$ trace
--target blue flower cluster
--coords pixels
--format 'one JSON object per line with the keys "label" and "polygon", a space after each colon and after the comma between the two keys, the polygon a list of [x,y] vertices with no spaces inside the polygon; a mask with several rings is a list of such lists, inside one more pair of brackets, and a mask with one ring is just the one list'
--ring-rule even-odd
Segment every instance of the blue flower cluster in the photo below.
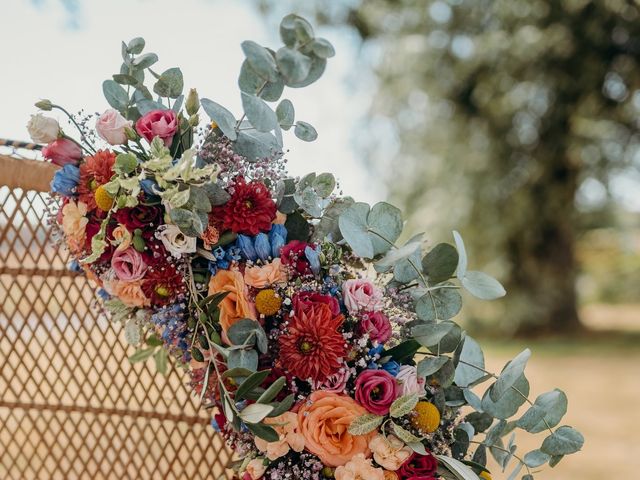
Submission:
{"label": "blue flower cluster", "polygon": [[376,361],[379,360],[384,348],[382,345],[377,345],[379,346],[374,347],[369,350],[368,355],[373,358],[373,359],[366,368],[370,369],[377,370],[381,369],[386,371],[390,374],[395,377],[398,375],[400,368],[400,364],[394,360],[390,360],[385,363],[381,365]]}
{"label": "blue flower cluster", "polygon": [[77,166],[70,164],[66,164],[61,169],[57,170],[51,183],[51,190],[56,193],[68,197],[74,196],[76,188],[80,180],[80,172]]}
{"label": "blue flower cluster", "polygon": [[243,258],[254,262],[259,259],[266,262],[270,258],[275,258],[279,257],[281,248],[286,244],[287,236],[287,231],[285,226],[280,224],[274,224],[268,233],[260,233],[253,237],[240,234],[236,240],[236,244],[240,251]]}
{"label": "blue flower cluster", "polygon": [[213,275],[215,275],[219,269],[228,269],[232,261],[240,261],[241,257],[240,248],[233,244],[232,244],[225,247],[221,246],[215,248],[212,252],[216,260],[210,260],[208,266],[209,271]]}
{"label": "blue flower cluster", "polygon": [[168,345],[174,346],[184,352],[186,362],[191,358],[188,352],[189,346],[186,338],[187,334],[186,327],[186,323],[184,317],[184,307],[180,304],[174,304],[162,308],[155,312],[151,317],[151,321],[159,327],[163,328],[161,335],[162,340]]}

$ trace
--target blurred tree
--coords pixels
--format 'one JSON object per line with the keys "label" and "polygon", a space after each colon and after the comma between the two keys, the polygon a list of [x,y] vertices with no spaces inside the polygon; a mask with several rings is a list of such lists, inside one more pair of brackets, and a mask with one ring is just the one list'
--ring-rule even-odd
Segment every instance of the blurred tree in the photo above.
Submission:
{"label": "blurred tree", "polygon": [[441,238],[445,230],[461,229],[477,263],[498,259],[493,271],[504,281],[508,294],[504,302],[503,326],[518,334],[572,333],[581,329],[576,304],[576,276],[575,241],[586,218],[577,206],[577,199],[589,207],[606,207],[608,183],[639,165],[637,124],[640,107],[640,76],[640,20],[638,7],[632,1],[616,0],[344,0],[338,9],[335,2],[316,1],[316,13],[328,23],[344,22],[356,28],[364,42],[363,57],[369,60],[378,77],[378,89],[372,104],[371,129],[363,134],[369,144],[368,158],[387,166],[389,137],[372,135],[382,128],[394,133],[397,143],[387,181],[394,200],[405,208],[413,227],[426,228],[432,239]]}

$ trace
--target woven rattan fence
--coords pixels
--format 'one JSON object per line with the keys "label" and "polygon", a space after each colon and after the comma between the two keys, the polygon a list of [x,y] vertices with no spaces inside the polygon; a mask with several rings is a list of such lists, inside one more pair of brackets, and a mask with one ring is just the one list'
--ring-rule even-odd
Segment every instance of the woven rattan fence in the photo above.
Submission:
{"label": "woven rattan fence", "polygon": [[166,377],[155,373],[153,365],[130,364],[127,358],[132,352],[119,335],[119,329],[91,308],[95,290],[86,279],[67,270],[65,254],[51,245],[46,224],[46,192],[55,167],[40,161],[18,159],[0,154],[0,389],[0,479],[166,479],[219,478],[229,456],[209,425],[209,413],[199,410],[198,400],[191,395],[182,371],[172,368]]}

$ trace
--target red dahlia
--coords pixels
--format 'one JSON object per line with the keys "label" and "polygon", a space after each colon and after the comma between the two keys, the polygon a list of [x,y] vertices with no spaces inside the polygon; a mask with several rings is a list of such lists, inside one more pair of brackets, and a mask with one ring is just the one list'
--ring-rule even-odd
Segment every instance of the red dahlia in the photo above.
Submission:
{"label": "red dahlia", "polygon": [[100,150],[95,155],[86,157],[84,162],[80,165],[80,180],[78,187],[79,200],[87,204],[89,210],[93,210],[97,208],[94,195],[95,190],[100,186],[110,181],[113,174],[113,167],[116,157],[113,152]]}
{"label": "red dahlia", "polygon": [[272,198],[269,190],[263,183],[256,181],[246,183],[243,177],[239,177],[234,184],[234,191],[229,201],[224,205],[214,209],[213,214],[224,230],[230,230],[234,232],[254,236],[261,232],[270,230],[272,222],[276,215],[276,205]]}
{"label": "red dahlia", "polygon": [[174,265],[161,263],[147,270],[142,286],[142,290],[153,306],[163,306],[171,303],[176,300],[177,296],[185,292],[185,286],[183,277]]}
{"label": "red dahlia", "polygon": [[345,341],[338,329],[342,325],[344,318],[342,314],[333,316],[330,306],[323,303],[316,303],[295,310],[295,314],[290,321],[286,332],[279,337],[280,351],[280,357],[283,367],[296,377],[303,379],[311,379],[315,382],[323,382],[328,377],[338,371],[347,352]]}

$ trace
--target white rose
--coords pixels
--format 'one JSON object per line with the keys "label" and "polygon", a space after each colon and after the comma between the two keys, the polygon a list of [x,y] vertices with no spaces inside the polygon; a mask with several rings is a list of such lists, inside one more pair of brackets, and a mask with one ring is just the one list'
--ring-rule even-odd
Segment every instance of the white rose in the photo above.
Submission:
{"label": "white rose", "polygon": [[196,238],[184,235],[176,225],[161,225],[158,229],[156,237],[160,239],[165,247],[171,255],[178,257],[186,253],[192,253],[196,251]]}
{"label": "white rose", "polygon": [[41,114],[32,115],[27,125],[27,129],[33,141],[37,143],[49,143],[55,141],[58,137],[60,127],[58,123],[55,119],[47,117]]}
{"label": "white rose", "polygon": [[418,378],[417,374],[417,370],[416,366],[404,365],[399,369],[399,372],[395,379],[401,383],[402,395],[406,395],[416,393],[419,395],[423,395],[425,391],[425,382],[423,378]]}
{"label": "white rose", "polygon": [[126,120],[116,109],[108,109],[101,115],[96,122],[96,130],[100,137],[112,145],[119,145],[127,143],[127,137],[125,131],[125,127],[132,127],[132,121]]}

